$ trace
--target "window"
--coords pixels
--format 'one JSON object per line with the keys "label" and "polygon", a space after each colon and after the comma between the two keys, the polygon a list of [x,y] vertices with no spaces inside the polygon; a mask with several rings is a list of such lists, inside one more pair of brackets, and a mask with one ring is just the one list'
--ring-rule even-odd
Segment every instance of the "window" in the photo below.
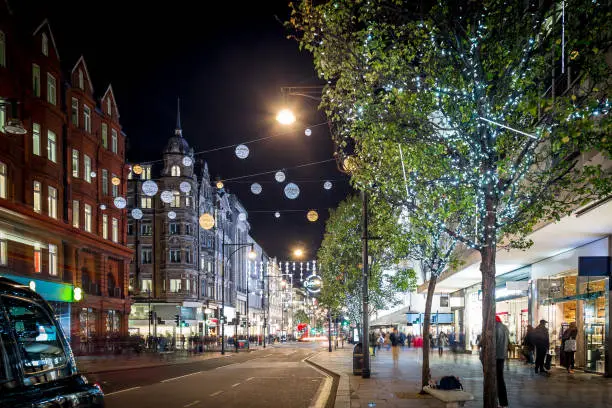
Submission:
{"label": "window", "polygon": [[[60,330],[46,312],[36,303],[15,297],[3,296],[2,301],[6,309],[17,344],[16,349],[20,350],[24,373],[29,376],[55,369],[56,370],[66,366],[67,360],[61,338]],[[54,381],[72,375],[69,369],[54,371],[36,377],[36,382],[43,382]]]}
{"label": "window", "polygon": [[143,180],[147,180],[151,179],[151,167],[149,166],[143,166],[143,171],[141,175],[141,179]]}
{"label": "window", "polygon": [[78,127],[78,99],[76,98],[72,98],[71,107],[71,123],[76,127]]}
{"label": "window", "polygon": [[145,247],[141,248],[141,263],[144,264],[151,264],[152,262],[152,248],[148,247]]}
{"label": "window", "polygon": [[91,205],[85,203],[84,208],[84,212],[85,216],[84,223],[84,227],[85,231],[92,233],[92,209]]}
{"label": "window", "polygon": [[170,255],[170,262],[172,263],[176,263],[180,262],[180,250],[176,249],[172,249],[169,251]]}
{"label": "window", "polygon": [[141,197],[141,208],[144,209],[148,209],[152,208],[152,198],[150,197]]}
{"label": "window", "polygon": [[41,249],[39,245],[35,245],[34,247],[33,260],[34,272],[39,273],[41,272],[42,266],[42,253]]}
{"label": "window", "polygon": [[2,238],[1,233],[0,236],[0,265],[8,265],[8,245],[7,240]]}
{"label": "window", "polygon": [[102,191],[103,195],[108,195],[108,172],[106,169],[102,169],[102,176],[101,180],[102,186]]}
{"label": "window", "polygon": [[191,249],[190,248],[186,248],[188,249],[185,249],[185,262],[188,264],[192,264],[193,262]]}
{"label": "window", "polygon": [[55,163],[56,161],[56,135],[53,131],[49,130],[48,129],[47,142],[47,155],[49,160]]}
{"label": "window", "polygon": [[173,197],[171,203],[171,207],[177,208],[180,207],[180,193],[176,191],[173,192]]}
{"label": "window", "polygon": [[188,193],[186,193],[185,200],[185,205],[187,208],[191,208],[192,206],[192,198],[190,194]]}
{"label": "window", "polygon": [[79,68],[78,75],[78,85],[81,90],[84,90],[84,78],[83,71],[80,69]]}
{"label": "window", "polygon": [[179,234],[179,225],[176,223],[170,223],[169,226],[169,232],[172,236],[173,235]]}
{"label": "window", "polygon": [[90,157],[84,154],[83,160],[84,162],[84,180],[89,183],[91,183],[91,171],[92,173],[91,161]]}
{"label": "window", "polygon": [[[117,197],[119,194],[119,186],[111,183],[112,187],[112,195],[113,197]],[[118,176],[114,175],[116,174],[112,174],[111,180]]]}
{"label": "window", "polygon": [[130,236],[134,235],[134,224],[132,223],[128,223],[127,228],[127,235]]}
{"label": "window", "polygon": [[108,126],[106,123],[102,123],[101,128],[102,145],[106,150],[108,147]]}
{"label": "window", "polygon": [[151,292],[153,291],[152,284],[152,279],[141,279],[141,292]]}
{"label": "window", "polygon": [[113,153],[117,153],[118,149],[118,134],[116,129],[111,129],[112,137],[112,141],[111,150]]}
{"label": "window", "polygon": [[192,234],[191,229],[191,225],[189,224],[185,224],[185,235],[190,235]]}
{"label": "window", "polygon": [[171,168],[171,176],[179,177],[181,174],[180,167],[177,165],[173,165]]}
{"label": "window", "polygon": [[182,286],[181,283],[182,283],[181,279],[170,279],[170,291],[176,293],[176,292],[180,292],[182,290]]}
{"label": "window", "polygon": [[108,239],[108,216],[107,214],[103,214],[102,219],[102,236],[104,239]]}
{"label": "window", "polygon": [[107,113],[110,117],[111,115],[111,101],[110,97],[108,97],[106,102],[107,108]]}
{"label": "window", "polygon": [[0,33],[0,66],[5,67],[6,67],[6,42],[5,35],[1,30]]}
{"label": "window", "polygon": [[7,175],[7,167],[5,163],[0,162],[0,198],[6,199],[7,197],[7,184],[8,180]]}
{"label": "window", "polygon": [[78,228],[80,227],[80,204],[78,200],[73,200],[72,203],[72,223],[73,227]]}
{"label": "window", "polygon": [[111,236],[112,240],[114,243],[118,243],[119,241],[119,230],[118,219],[116,218],[112,218],[112,234]]}
{"label": "window", "polygon": [[57,189],[51,186],[48,186],[48,213],[49,217],[56,218],[57,218]]}
{"label": "window", "polygon": [[72,149],[72,175],[75,179],[79,177],[79,151],[75,149]]}
{"label": "window", "polygon": [[85,104],[83,108],[84,122],[84,128],[87,132],[91,132],[91,112],[90,108],[86,105]]}
{"label": "window", "polygon": [[41,80],[40,67],[36,64],[32,64],[32,84],[34,96],[39,97],[41,96]]}
{"label": "window", "polygon": [[57,276],[58,272],[58,263],[57,246],[52,244],[49,244],[49,275],[53,276]]}
{"label": "window", "polygon": [[152,224],[148,223],[142,223],[141,226],[141,232],[140,230],[141,235],[145,236],[149,236],[152,235]]}
{"label": "window", "polygon": [[38,213],[41,213],[42,209],[42,189],[41,182],[37,181],[33,181],[33,210]]}
{"label": "window", "polygon": [[43,55],[48,56],[48,38],[46,34],[47,33],[42,33],[42,51]]}
{"label": "window", "polygon": [[6,124],[7,119],[6,116],[6,106],[4,105],[0,105],[0,132],[6,132],[4,131],[4,127]]}
{"label": "window", "polygon": [[47,100],[50,104],[55,105],[56,105],[57,101],[57,93],[56,80],[54,76],[48,72],[47,77]]}
{"label": "window", "polygon": [[41,152],[41,146],[40,148],[41,138],[41,131],[40,124],[36,123],[33,123],[32,134],[32,154],[40,156]]}
{"label": "window", "polygon": [[[128,173],[128,180],[132,180],[133,178],[133,174],[132,170],[130,170]],[[131,169],[131,165],[130,168]]]}

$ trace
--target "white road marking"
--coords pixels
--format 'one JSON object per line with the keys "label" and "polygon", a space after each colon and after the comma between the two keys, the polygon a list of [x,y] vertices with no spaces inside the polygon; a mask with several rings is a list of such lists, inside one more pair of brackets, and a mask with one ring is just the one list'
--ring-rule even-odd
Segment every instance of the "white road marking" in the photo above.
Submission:
{"label": "white road marking", "polygon": [[212,397],[216,396],[222,393],[224,392],[221,390],[216,392],[209,395]]}
{"label": "white road marking", "polygon": [[245,380],[247,382],[252,380],[256,377],[250,377]]}
{"label": "white road marking", "polygon": [[197,400],[195,401],[194,401],[188,404],[184,405],[184,408],[186,408],[196,404],[200,402],[201,401]]}
{"label": "white road marking", "polygon": [[162,383],[173,381],[177,379],[178,379],[194,375],[202,373],[204,371],[198,371],[200,372],[196,372],[180,376],[167,379],[160,381]]}
{"label": "white road marking", "polygon": [[224,365],[222,366],[216,367],[216,369],[219,369],[227,367],[242,364],[240,363],[233,363],[231,364]]}
{"label": "white road marking", "polygon": [[274,354],[268,354],[266,355],[262,356],[264,357],[269,357],[273,355]]}
{"label": "white road marking", "polygon": [[121,393],[133,390],[141,388],[140,386],[136,386],[138,387],[134,387],[121,390],[109,393],[105,393],[105,396],[109,396],[115,394]]}
{"label": "white road marking", "polygon": [[233,384],[231,387],[233,388],[238,386],[242,383],[235,383],[237,384]]}

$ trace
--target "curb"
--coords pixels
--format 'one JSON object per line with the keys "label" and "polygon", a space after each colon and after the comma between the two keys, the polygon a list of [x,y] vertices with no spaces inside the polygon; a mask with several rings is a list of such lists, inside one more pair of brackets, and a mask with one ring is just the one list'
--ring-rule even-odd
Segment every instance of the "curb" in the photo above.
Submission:
{"label": "curb", "polygon": [[[318,352],[316,355],[307,357],[304,361],[319,370],[329,375],[333,378],[333,382],[331,390],[329,392],[326,408],[350,408],[350,384],[348,375],[346,374],[337,373],[319,364],[312,361],[311,358],[325,352]],[[336,395],[334,399],[330,398],[332,395]]]}

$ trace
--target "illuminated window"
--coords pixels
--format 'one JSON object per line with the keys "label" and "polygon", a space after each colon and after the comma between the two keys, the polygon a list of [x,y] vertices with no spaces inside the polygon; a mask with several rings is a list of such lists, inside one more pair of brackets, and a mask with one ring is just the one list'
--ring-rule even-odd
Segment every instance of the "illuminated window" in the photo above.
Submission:
{"label": "illuminated window", "polygon": [[150,197],[141,197],[141,208],[144,209],[148,209],[152,208],[152,198]]}
{"label": "illuminated window", "polygon": [[170,292],[175,292],[173,293],[180,292],[182,289],[182,280],[180,279],[170,279]]}
{"label": "illuminated window", "polygon": [[118,219],[116,218],[112,218],[112,240],[114,243],[118,243],[119,241],[119,230]]}
{"label": "illuminated window", "polygon": [[83,108],[84,122],[84,128],[87,132],[91,132],[91,109],[86,105],[85,104]]}
{"label": "illuminated window", "polygon": [[180,207],[180,193],[176,191],[173,192],[173,197],[171,203],[171,207],[177,208]]}
{"label": "illuminated window", "polygon": [[106,123],[102,123],[101,128],[101,135],[102,141],[102,145],[106,150],[108,147],[108,126]]}
{"label": "illuminated window", "polygon": [[72,223],[73,227],[78,228],[80,227],[80,204],[78,200],[73,200],[72,203]]}
{"label": "illuminated window", "polygon": [[114,153],[117,153],[118,151],[118,134],[116,129],[112,129],[111,131],[112,137],[111,151]]}
{"label": "illuminated window", "polygon": [[72,124],[76,127],[78,127],[78,99],[76,98],[72,98],[71,105],[71,120]]}
{"label": "illuminated window", "polygon": [[47,151],[48,159],[53,162],[57,162],[57,156],[56,152],[57,146],[56,134],[52,131],[48,129],[47,142]]}
{"label": "illuminated window", "polygon": [[47,100],[50,104],[55,105],[57,104],[57,85],[55,77],[52,74],[48,73],[47,76]]}
{"label": "illuminated window", "polygon": [[7,174],[7,167],[5,163],[0,162],[0,198],[6,199],[7,197],[7,185],[8,181]]}
{"label": "illuminated window", "polygon": [[40,67],[36,64],[32,64],[32,84],[33,92],[34,96],[39,97],[41,96],[41,76]]}
{"label": "illuminated window", "polygon": [[75,179],[79,177],[79,151],[75,149],[72,149],[72,175]]}
{"label": "illuminated window", "polygon": [[107,214],[103,214],[102,219],[102,236],[104,239],[108,239],[108,216]]}
{"label": "illuminated window", "polygon": [[171,176],[179,177],[181,174],[180,167],[177,165],[173,165],[171,168]]}
{"label": "illuminated window", "polygon": [[7,121],[6,106],[4,105],[0,105],[0,132],[5,132],[4,130],[4,126],[5,126]]}
{"label": "illuminated window", "polygon": [[[111,183],[112,185],[112,195],[113,197],[117,197],[119,194],[119,186]],[[111,180],[116,177],[118,177],[114,174],[112,174],[111,179]]]}
{"label": "illuminated window", "polygon": [[49,275],[54,276],[56,276],[58,272],[58,263],[57,250],[57,246],[52,244],[49,244]]}
{"label": "illuminated window", "polygon": [[92,170],[91,161],[90,157],[84,154],[84,159],[83,157],[84,165],[84,180],[89,183],[91,183],[91,174]]}
{"label": "illuminated window", "polygon": [[152,279],[141,279],[141,291],[144,292],[151,292],[153,291],[152,284]]}
{"label": "illuminated window", "polygon": [[92,233],[92,209],[91,205],[85,203],[84,208],[84,213],[85,217],[84,222],[84,227],[85,231]]}
{"label": "illuminated window", "polygon": [[42,268],[42,252],[40,246],[36,245],[34,248],[33,260],[34,272],[40,273]]}
{"label": "illuminated window", "polygon": [[49,217],[57,219],[57,204],[58,196],[57,189],[49,185],[48,190],[48,213]]}
{"label": "illuminated window", "polygon": [[102,187],[102,194],[104,195],[108,195],[108,172],[106,169],[102,169],[102,175],[101,179]]}
{"label": "illuminated window", "polygon": [[188,193],[186,193],[185,196],[185,205],[187,208],[191,208],[192,206],[192,198],[190,194]]}
{"label": "illuminated window", "polygon": [[111,97],[107,98],[107,113],[110,117],[111,115],[111,102],[110,98]]}
{"label": "illuminated window", "polygon": [[48,38],[46,34],[47,33],[42,33],[42,51],[43,55],[48,56],[49,51],[48,44]]}
{"label": "illuminated window", "polygon": [[40,124],[36,123],[33,123],[32,132],[32,153],[35,155],[39,155],[40,157],[41,151],[40,143],[41,139],[41,131]]}
{"label": "illuminated window", "polygon": [[8,263],[8,245],[7,240],[2,238],[0,233],[0,265],[7,265]]}
{"label": "illuminated window", "polygon": [[40,182],[38,181],[34,181],[33,184],[33,210],[38,213],[41,213],[42,207],[42,187]]}

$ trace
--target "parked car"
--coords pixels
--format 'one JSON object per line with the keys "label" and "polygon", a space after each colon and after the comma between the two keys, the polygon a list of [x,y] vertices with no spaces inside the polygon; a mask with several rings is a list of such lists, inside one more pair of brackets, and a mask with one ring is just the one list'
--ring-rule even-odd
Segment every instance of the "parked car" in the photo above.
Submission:
{"label": "parked car", "polygon": [[0,407],[23,408],[73,408],[96,408],[104,406],[104,395],[99,385],[89,383],[85,376],[78,373],[75,360],[69,344],[48,303],[39,295],[28,287],[8,279],[0,277]]}

